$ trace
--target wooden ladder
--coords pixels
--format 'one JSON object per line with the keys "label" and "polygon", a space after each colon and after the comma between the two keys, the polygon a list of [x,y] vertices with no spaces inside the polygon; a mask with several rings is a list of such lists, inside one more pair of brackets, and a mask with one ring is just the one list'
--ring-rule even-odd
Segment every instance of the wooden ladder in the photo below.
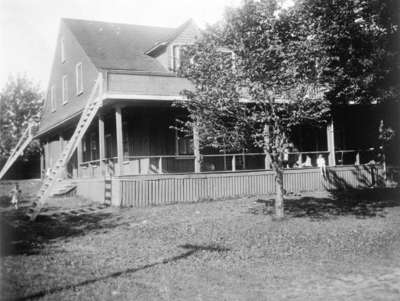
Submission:
{"label": "wooden ladder", "polygon": [[33,123],[29,123],[28,127],[26,128],[17,144],[12,151],[10,155],[5,164],[0,171],[0,181],[2,178],[10,168],[13,165],[20,155],[22,155],[25,149],[33,139],[32,129],[33,127]]}
{"label": "wooden ladder", "polygon": [[32,204],[27,213],[27,214],[31,221],[34,221],[45,203],[50,196],[53,188],[57,181],[61,177],[63,169],[68,162],[84,135],[102,104],[102,92],[103,80],[100,72],[99,75],[92,90],[86,105],[82,112],[80,119],[74,132],[55,164],[46,175],[39,191],[36,199]]}

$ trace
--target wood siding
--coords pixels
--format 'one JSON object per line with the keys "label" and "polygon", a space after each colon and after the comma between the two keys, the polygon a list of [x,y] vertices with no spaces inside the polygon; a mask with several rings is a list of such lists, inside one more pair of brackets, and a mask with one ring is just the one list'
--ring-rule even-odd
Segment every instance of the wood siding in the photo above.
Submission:
{"label": "wood siding", "polygon": [[105,193],[106,183],[104,179],[105,178],[93,178],[91,179],[83,179],[76,182],[77,184],[77,195],[91,200],[97,202],[103,203],[105,199]]}
{"label": "wood siding", "polygon": [[[42,118],[40,124],[39,132],[42,133],[59,123],[67,119],[77,113],[83,108],[92,89],[95,81],[98,75],[98,70],[84,51],[74,36],[65,24],[61,22],[50,76],[48,90],[54,86],[55,105],[57,109],[52,113],[50,103],[47,96],[44,105]],[[75,65],[80,62],[82,63],[83,87],[83,93],[78,96],[76,92],[76,82]],[[67,103],[63,104],[62,99],[62,82],[65,75],[68,77],[68,93],[69,97]],[[64,39],[65,55],[65,61],[61,62],[61,39]]]}
{"label": "wood siding", "polygon": [[125,94],[165,96],[179,96],[181,91],[185,89],[191,89],[192,87],[191,83],[186,79],[180,78],[173,76],[149,75],[125,74],[109,73],[107,77],[107,91],[111,94]]}

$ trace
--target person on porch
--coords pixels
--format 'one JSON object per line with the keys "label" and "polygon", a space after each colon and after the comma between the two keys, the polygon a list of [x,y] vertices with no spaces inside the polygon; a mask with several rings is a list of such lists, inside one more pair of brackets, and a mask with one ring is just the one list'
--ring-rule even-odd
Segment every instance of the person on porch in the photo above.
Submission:
{"label": "person on porch", "polygon": [[325,176],[326,172],[326,163],[324,157],[321,155],[323,154],[319,154],[316,161],[317,165],[321,170],[321,175]]}

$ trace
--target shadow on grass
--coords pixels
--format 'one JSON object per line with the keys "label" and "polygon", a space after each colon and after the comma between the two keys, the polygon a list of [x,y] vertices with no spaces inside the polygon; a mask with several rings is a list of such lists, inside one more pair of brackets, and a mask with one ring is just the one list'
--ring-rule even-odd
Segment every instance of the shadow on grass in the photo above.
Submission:
{"label": "shadow on grass", "polygon": [[214,244],[210,245],[199,245],[185,244],[185,245],[178,246],[189,251],[187,251],[178,255],[174,256],[151,263],[134,268],[129,268],[124,270],[111,273],[104,276],[99,277],[82,281],[77,283],[67,285],[48,289],[23,297],[16,299],[17,300],[28,300],[40,298],[54,293],[60,292],[65,290],[74,289],[98,282],[107,280],[111,278],[116,278],[121,276],[130,274],[160,265],[166,264],[178,261],[189,257],[193,255],[198,252],[204,251],[213,252],[223,252],[231,250]]}
{"label": "shadow on grass", "polygon": [[39,215],[35,222],[28,221],[23,209],[11,211],[7,214],[0,215],[0,230],[1,256],[23,254],[30,255],[37,254],[43,247],[47,243],[51,240],[68,238],[76,236],[84,235],[91,231],[98,230],[103,230],[113,228],[118,225],[115,220],[110,219],[112,213],[99,212],[90,212],[79,214],[75,214],[78,212],[57,214],[57,216]]}
{"label": "shadow on grass", "polygon": [[332,194],[332,198],[321,198],[304,197],[297,200],[289,200],[287,203],[286,208],[288,215],[295,217],[303,217],[307,216],[316,219],[326,219],[338,216],[352,215],[360,218],[377,217],[375,216],[385,217],[387,213],[386,208],[400,206],[400,189],[378,188],[373,189],[351,189],[344,191],[334,191]]}
{"label": "shadow on grass", "polygon": [[[326,219],[333,218],[338,216],[351,215],[361,218],[380,216],[384,217],[387,213],[386,208],[400,206],[400,187],[385,187],[385,182],[382,169],[379,165],[359,165],[346,170],[337,170],[328,168],[320,177],[321,184],[330,193],[330,197],[314,197],[310,196],[302,197],[287,197],[285,200],[285,214],[290,217],[309,217],[313,219]],[[254,208],[250,208],[250,213],[270,215],[274,212],[273,207],[274,199],[268,199],[264,200],[258,200],[259,203],[265,203],[266,206]]]}
{"label": "shadow on grass", "polygon": [[226,252],[230,250],[231,249],[220,246],[217,244],[204,245],[200,245],[184,244],[186,245],[181,245],[179,246],[180,248],[192,250],[197,252],[198,251],[220,252]]}
{"label": "shadow on grass", "polygon": [[[358,218],[365,218],[378,216],[385,217],[387,213],[386,209],[394,207],[400,206],[400,188],[354,189],[351,189],[331,191],[331,197],[316,197],[308,196],[296,198],[290,198],[285,200],[285,214],[289,217],[308,217],[312,219],[328,219],[340,216],[355,216]],[[252,208],[249,213],[258,214],[272,214],[271,205],[274,199],[262,200],[261,199],[256,202],[267,204],[261,208]]]}

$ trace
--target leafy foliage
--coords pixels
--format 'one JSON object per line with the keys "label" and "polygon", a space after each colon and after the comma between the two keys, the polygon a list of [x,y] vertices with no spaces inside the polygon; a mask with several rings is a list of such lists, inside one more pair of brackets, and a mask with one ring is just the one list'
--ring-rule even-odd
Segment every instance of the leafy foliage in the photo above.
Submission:
{"label": "leafy foliage", "polygon": [[[195,86],[195,91],[184,91],[189,101],[180,104],[189,111],[189,121],[185,122],[186,130],[197,126],[202,145],[232,150],[244,149],[250,145],[262,148],[270,159],[272,168],[276,174],[278,199],[282,200],[283,189],[282,172],[283,154],[290,144],[289,138],[292,128],[302,124],[321,125],[328,119],[331,106],[350,102],[361,103],[376,103],[398,99],[400,90],[399,73],[400,68],[399,31],[400,6],[397,0],[301,0],[289,10],[282,10],[275,0],[246,0],[241,7],[227,9],[224,20],[206,30],[201,39],[186,51],[187,60],[182,63],[180,75],[189,78]],[[227,49],[233,52],[227,56]]]}
{"label": "leafy foliage", "polygon": [[[40,89],[24,76],[19,76],[15,78],[10,78],[8,82],[0,94],[0,161],[6,160],[13,148],[17,143],[23,132],[31,121],[38,123],[40,116],[40,110],[43,98]],[[39,151],[39,143],[35,140],[27,148],[24,158],[27,159]]]}
{"label": "leafy foliage", "polygon": [[400,3],[396,0],[304,0],[299,2],[296,11],[296,17],[306,27],[325,55],[322,61],[321,75],[324,82],[329,83],[330,89],[326,96],[334,103],[346,103],[350,101],[357,103],[370,103],[397,100],[400,95],[400,83],[399,79],[400,71],[400,35],[399,31],[400,19]]}
{"label": "leafy foliage", "polygon": [[329,111],[329,103],[320,95],[323,88],[319,83],[317,63],[321,52],[315,51],[315,43],[309,39],[306,31],[295,17],[293,11],[281,11],[278,18],[279,8],[275,1],[247,1],[242,8],[227,11],[226,20],[225,42],[238,58],[237,64],[240,75],[241,85],[246,87],[251,103],[248,107],[247,119],[255,130],[252,135],[255,145],[261,147],[271,156],[272,162],[281,167],[283,150],[288,147],[288,139],[291,129],[295,126],[306,123],[318,124],[324,121]]}
{"label": "leafy foliage", "polygon": [[[282,199],[283,195],[283,153],[289,145],[289,135],[293,127],[304,123],[321,124],[329,115],[329,103],[323,96],[322,92],[325,88],[320,84],[319,77],[318,60],[323,54],[309,37],[306,29],[298,19],[293,17],[294,11],[285,12],[280,10],[276,2],[272,0],[262,1],[246,1],[242,7],[227,10],[224,21],[217,25],[206,30],[200,40],[187,50],[186,55],[189,59],[183,62],[180,74],[190,79],[195,86],[195,91],[184,91],[189,101],[181,104],[189,111],[190,119],[185,126],[195,126],[199,128],[200,139],[203,144],[234,150],[245,148],[248,141],[254,146],[262,148],[270,159],[272,167],[276,174],[277,184],[277,215],[283,215]],[[228,56],[226,49],[233,52]]]}
{"label": "leafy foliage", "polygon": [[185,49],[184,55],[185,59],[181,61],[180,75],[186,77],[191,80],[195,87],[195,91],[184,91],[184,93],[190,101],[178,104],[189,110],[189,118],[180,129],[189,133],[195,125],[198,129],[202,148],[209,147],[220,148],[229,151],[233,151],[241,149],[246,143],[246,135],[247,129],[246,125],[240,117],[246,115],[246,108],[239,104],[241,88],[238,84],[239,79],[237,70],[233,68],[233,62],[231,53],[224,48],[224,41],[221,39],[223,34],[220,27],[216,26],[215,28],[210,28],[203,33],[202,40],[192,46]]}

